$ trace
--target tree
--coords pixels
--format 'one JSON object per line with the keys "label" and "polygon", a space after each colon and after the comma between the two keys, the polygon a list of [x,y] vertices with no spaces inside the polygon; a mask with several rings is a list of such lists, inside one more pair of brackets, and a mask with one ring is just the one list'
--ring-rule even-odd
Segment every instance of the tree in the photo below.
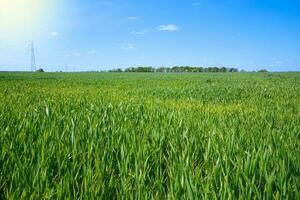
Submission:
{"label": "tree", "polygon": [[227,69],[224,67],[223,67],[219,69],[219,72],[226,72]]}
{"label": "tree", "polygon": [[[235,68],[217,67],[207,67],[209,68],[190,66],[182,66],[164,67],[154,68],[150,66],[141,66],[139,67],[130,67],[125,69],[124,72],[169,72],[182,73],[186,72],[190,73],[205,72],[215,72],[213,73],[220,72],[239,72],[239,70]],[[113,70],[114,72],[120,70]]]}
{"label": "tree", "polygon": [[238,72],[238,69],[234,68],[230,68],[229,71],[230,72]]}
{"label": "tree", "polygon": [[262,69],[257,72],[263,73],[267,73],[268,71],[266,69]]}
{"label": "tree", "polygon": [[45,71],[41,68],[40,68],[35,72],[43,72]]}

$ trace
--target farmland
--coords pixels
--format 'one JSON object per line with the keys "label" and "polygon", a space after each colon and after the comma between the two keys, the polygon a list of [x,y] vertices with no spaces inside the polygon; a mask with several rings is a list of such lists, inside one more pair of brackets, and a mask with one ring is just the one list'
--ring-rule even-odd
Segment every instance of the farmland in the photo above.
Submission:
{"label": "farmland", "polygon": [[0,199],[121,199],[237,199],[300,199],[300,73],[7,73],[1,72],[0,77]]}

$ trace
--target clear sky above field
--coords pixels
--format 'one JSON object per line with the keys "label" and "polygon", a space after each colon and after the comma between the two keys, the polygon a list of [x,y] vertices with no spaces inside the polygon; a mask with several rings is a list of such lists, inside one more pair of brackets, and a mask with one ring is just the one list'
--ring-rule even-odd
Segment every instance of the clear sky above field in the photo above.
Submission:
{"label": "clear sky above field", "polygon": [[30,70],[30,54],[28,45],[30,41],[34,40],[37,50],[36,54],[38,67],[42,67],[48,71],[66,70],[64,65],[68,64],[68,70],[96,70],[143,65],[161,66],[184,65],[236,67],[240,69],[253,70],[264,68],[275,71],[300,70],[300,0],[174,0],[150,0],[146,1],[138,0],[14,0],[0,0],[0,70]]}

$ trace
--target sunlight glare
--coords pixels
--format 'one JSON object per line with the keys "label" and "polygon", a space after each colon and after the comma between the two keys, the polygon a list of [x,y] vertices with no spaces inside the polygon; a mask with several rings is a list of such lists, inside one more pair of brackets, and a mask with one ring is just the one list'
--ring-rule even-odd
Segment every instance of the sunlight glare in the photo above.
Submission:
{"label": "sunlight glare", "polygon": [[12,36],[29,34],[39,29],[47,17],[47,11],[49,7],[49,0],[0,0],[0,33],[2,37],[7,36]]}

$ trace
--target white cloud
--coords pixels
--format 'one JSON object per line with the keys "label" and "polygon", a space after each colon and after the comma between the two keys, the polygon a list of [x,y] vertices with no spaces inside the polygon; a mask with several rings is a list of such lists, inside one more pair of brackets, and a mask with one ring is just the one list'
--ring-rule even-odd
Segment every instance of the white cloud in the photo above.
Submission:
{"label": "white cloud", "polygon": [[60,35],[59,34],[58,32],[54,31],[49,33],[51,34],[50,35],[55,37],[56,36]]}
{"label": "white cloud", "polygon": [[179,28],[175,25],[171,24],[167,24],[169,25],[161,25],[156,29],[159,31],[178,31]]}
{"label": "white cloud", "polygon": [[79,53],[71,53],[69,54],[65,54],[65,57],[78,57],[82,55]]}
{"label": "white cloud", "polygon": [[76,56],[81,56],[81,54],[79,53],[74,53],[71,55]]}
{"label": "white cloud", "polygon": [[133,21],[138,20],[138,17],[132,16],[131,16],[126,19],[131,20]]}
{"label": "white cloud", "polygon": [[209,62],[208,59],[203,59],[199,60],[200,62],[204,63]]}
{"label": "white cloud", "polygon": [[124,50],[132,50],[136,48],[136,45],[131,43],[125,43],[121,44],[121,47],[120,48]]}
{"label": "white cloud", "polygon": [[279,64],[283,64],[284,62],[280,60],[278,60],[274,63]]}
{"label": "white cloud", "polygon": [[92,55],[97,53],[97,51],[93,50],[89,50],[88,49],[87,54]]}
{"label": "white cloud", "polygon": [[151,32],[156,31],[167,31],[171,32],[178,31],[179,29],[179,27],[175,25],[171,24],[164,24],[166,25],[162,24],[164,25],[159,25],[158,27],[151,29],[146,29],[138,31],[131,31],[130,34],[137,35],[144,35]]}
{"label": "white cloud", "polygon": [[144,30],[140,31],[134,31],[130,32],[131,34],[138,35],[143,35],[149,32],[149,30]]}

